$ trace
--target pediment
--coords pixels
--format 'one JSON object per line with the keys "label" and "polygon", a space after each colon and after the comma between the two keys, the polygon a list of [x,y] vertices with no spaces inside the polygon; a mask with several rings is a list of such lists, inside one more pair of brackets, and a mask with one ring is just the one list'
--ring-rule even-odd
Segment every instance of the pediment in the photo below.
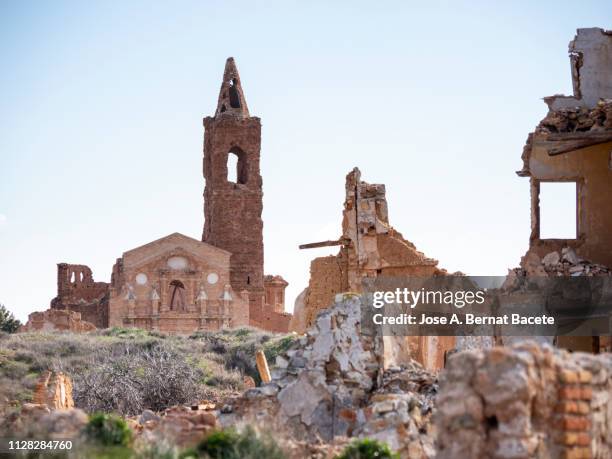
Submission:
{"label": "pediment", "polygon": [[221,268],[229,265],[230,252],[218,248],[209,244],[184,235],[180,233],[174,233],[136,248],[123,253],[123,263],[124,269],[132,269],[145,265],[163,257],[182,256],[206,263],[212,267],[217,266]]}

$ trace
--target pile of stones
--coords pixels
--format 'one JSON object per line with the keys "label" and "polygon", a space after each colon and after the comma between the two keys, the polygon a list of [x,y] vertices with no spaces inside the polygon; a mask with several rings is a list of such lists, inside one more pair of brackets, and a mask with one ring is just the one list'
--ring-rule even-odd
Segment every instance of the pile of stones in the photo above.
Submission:
{"label": "pile of stones", "polygon": [[128,418],[128,422],[135,434],[145,440],[153,442],[162,439],[170,439],[173,443],[183,447],[193,446],[206,435],[218,427],[216,412],[216,405],[212,403],[203,403],[193,406],[174,406],[158,414],[146,409],[139,417]]}
{"label": "pile of stones", "polygon": [[555,251],[551,252],[540,259],[536,254],[532,253],[527,254],[522,263],[523,268],[515,268],[511,274],[522,276],[526,275],[533,276],[608,276],[612,275],[612,270],[606,266],[588,261],[579,257],[572,248],[566,247],[559,252]]}
{"label": "pile of stones", "polygon": [[542,120],[537,128],[537,132],[542,133],[577,132],[599,131],[607,129],[612,129],[612,100],[608,99],[601,99],[594,108],[574,107],[576,108],[566,108],[549,112],[546,117]]}
{"label": "pile of stones", "polygon": [[346,443],[347,438],[375,438],[388,443],[394,449],[410,457],[421,458],[433,457],[435,453],[430,428],[430,419],[433,409],[433,398],[437,390],[437,378],[415,363],[408,366],[383,369],[383,347],[382,337],[361,328],[361,297],[353,294],[337,295],[335,304],[319,314],[312,328],[288,351],[277,358],[270,383],[246,391],[244,395],[221,409],[219,420],[222,425],[234,425],[254,422],[289,438],[299,438],[309,442],[330,444]]}

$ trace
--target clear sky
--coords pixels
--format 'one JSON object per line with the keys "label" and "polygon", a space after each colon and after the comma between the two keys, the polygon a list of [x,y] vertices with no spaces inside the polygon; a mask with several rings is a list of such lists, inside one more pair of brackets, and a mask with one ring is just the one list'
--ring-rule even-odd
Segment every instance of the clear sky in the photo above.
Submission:
{"label": "clear sky", "polygon": [[438,259],[442,268],[495,276],[518,264],[528,245],[529,213],[528,179],[516,177],[525,138],[547,111],[542,96],[572,92],[567,46],[578,27],[611,27],[612,1],[415,2],[243,1],[4,1],[0,2],[0,300],[23,321],[29,312],[46,309],[56,290],[56,262],[88,264],[96,280],[109,281],[113,262],[125,251],[176,231],[200,239],[203,225],[202,118],[214,112],[226,57],[235,56],[251,114],[263,119],[261,166],[264,183],[264,236],[266,273],[283,275],[288,281],[288,310],[297,294],[307,285],[310,259],[335,252],[335,248],[299,251],[297,245],[339,237],[346,172],[358,165],[365,181],[386,184],[391,224],[428,256]]}

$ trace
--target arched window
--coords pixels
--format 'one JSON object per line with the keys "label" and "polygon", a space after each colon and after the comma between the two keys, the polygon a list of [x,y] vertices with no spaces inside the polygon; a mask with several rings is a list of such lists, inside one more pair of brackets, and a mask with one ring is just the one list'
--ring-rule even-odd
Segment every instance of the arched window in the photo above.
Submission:
{"label": "arched window", "polygon": [[170,304],[169,308],[173,311],[183,311],[186,309],[185,298],[185,289],[184,285],[181,281],[177,280],[173,280],[170,284]]}
{"label": "arched window", "polygon": [[238,160],[238,156],[232,152],[228,152],[227,171],[227,180],[233,183],[237,183]]}
{"label": "arched window", "polygon": [[229,83],[230,84],[229,89],[229,96],[230,106],[233,108],[239,108],[241,107],[239,94],[236,88],[235,82],[232,78]]}
{"label": "arched window", "polygon": [[248,169],[247,154],[237,147],[233,147],[228,153],[227,164],[227,181],[230,182],[240,184],[246,184],[248,180]]}

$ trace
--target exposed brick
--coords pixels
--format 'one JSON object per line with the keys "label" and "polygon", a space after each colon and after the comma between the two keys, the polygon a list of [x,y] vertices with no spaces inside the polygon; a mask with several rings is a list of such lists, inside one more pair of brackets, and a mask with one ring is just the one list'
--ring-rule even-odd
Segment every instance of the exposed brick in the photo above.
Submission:
{"label": "exposed brick", "polygon": [[579,373],[579,379],[581,383],[590,383],[592,380],[592,373],[589,371],[585,370],[581,370]]}
{"label": "exposed brick", "polygon": [[579,382],[579,372],[577,371],[569,370],[565,369],[560,371],[560,381],[566,384],[575,384]]}
{"label": "exposed brick", "polygon": [[578,409],[578,413],[582,414],[586,414],[590,413],[591,410],[590,405],[589,403],[581,401],[579,401],[578,403],[577,401]]}
{"label": "exposed brick", "polygon": [[571,401],[561,401],[556,407],[556,411],[562,413],[580,413],[580,409],[578,403],[579,402]]}
{"label": "exposed brick", "polygon": [[570,446],[589,446],[591,439],[589,433],[579,432],[566,432],[561,435],[561,443]]}
{"label": "exposed brick", "polygon": [[564,451],[561,457],[565,459],[592,459],[592,454],[590,448],[577,447],[573,448],[569,448]]}
{"label": "exposed brick", "polygon": [[560,417],[559,417],[556,423],[557,427],[563,430],[574,431],[582,431],[590,429],[590,422],[587,417],[581,416],[565,415]]}
{"label": "exposed brick", "polygon": [[559,388],[559,396],[561,400],[579,400],[583,398],[583,394],[581,388],[577,386],[567,386]]}
{"label": "exposed brick", "polygon": [[584,387],[582,388],[581,389],[581,394],[580,398],[583,400],[591,400],[592,398],[592,388],[590,387]]}

